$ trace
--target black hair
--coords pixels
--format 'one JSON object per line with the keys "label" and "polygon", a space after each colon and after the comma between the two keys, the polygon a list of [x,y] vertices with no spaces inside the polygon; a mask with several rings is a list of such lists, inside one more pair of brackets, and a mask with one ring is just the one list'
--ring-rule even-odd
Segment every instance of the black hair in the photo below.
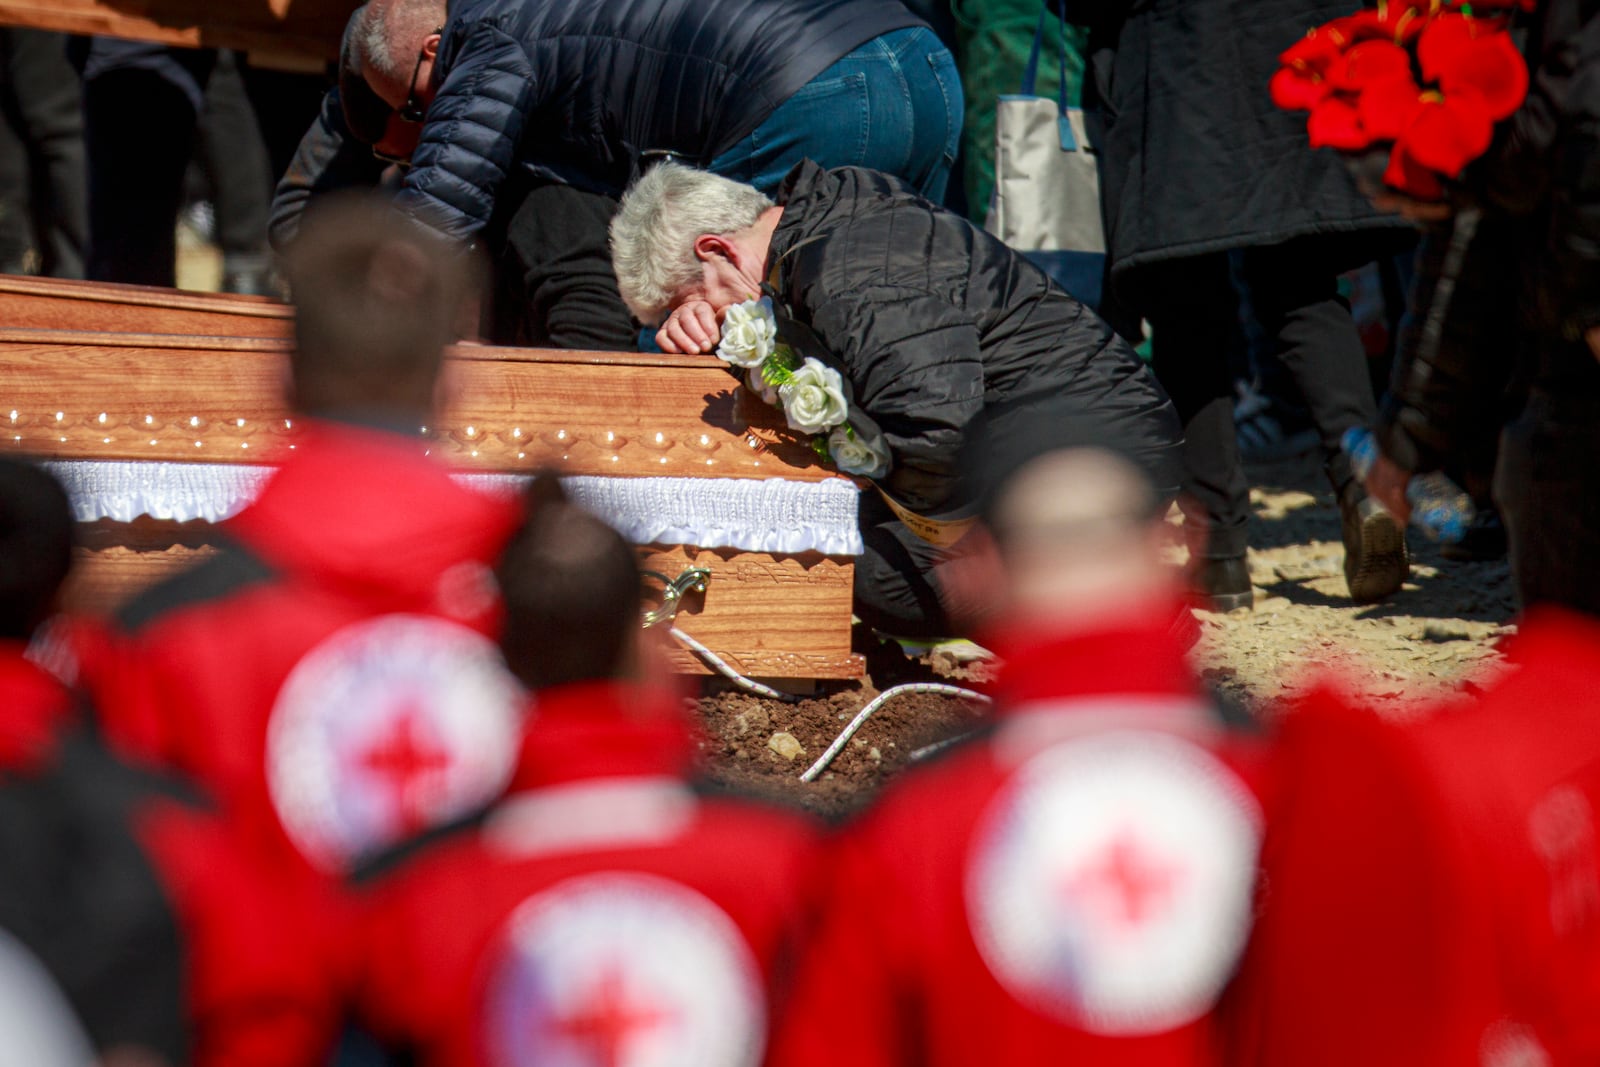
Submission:
{"label": "black hair", "polygon": [[609,525],[561,497],[556,479],[547,475],[536,478],[528,493],[528,516],[502,555],[498,572],[506,613],[501,649],[512,672],[531,689],[618,677],[630,667],[632,650],[641,624],[641,578],[634,548]]}
{"label": "black hair", "polygon": [[0,638],[26,640],[53,609],[55,597],[71,567],[74,536],[74,519],[70,503],[64,489],[48,472],[32,463],[14,458],[0,459]]}

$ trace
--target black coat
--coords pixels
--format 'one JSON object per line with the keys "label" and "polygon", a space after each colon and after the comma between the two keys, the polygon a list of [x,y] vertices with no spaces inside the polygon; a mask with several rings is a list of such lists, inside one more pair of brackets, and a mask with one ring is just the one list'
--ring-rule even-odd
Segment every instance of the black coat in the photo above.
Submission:
{"label": "black coat", "polygon": [[836,367],[854,390],[853,402],[883,430],[894,460],[883,486],[906,506],[922,513],[951,513],[971,507],[958,483],[957,455],[967,430],[980,415],[995,421],[1011,406],[1049,404],[1064,410],[1092,411],[1119,429],[1122,447],[1140,456],[1165,487],[1179,484],[1181,431],[1170,401],[1136,353],[1090,310],[1050,282],[1044,273],[1002,242],[953,213],[935,207],[889,176],[858,168],[823,169],[805,160],[785,179],[777,198],[785,209],[772,241],[768,270],[775,270],[774,296],[783,313],[812,330],[821,346],[817,354]]}
{"label": "black coat", "polygon": [[[1377,430],[1384,453],[1409,471],[1437,469],[1483,440],[1493,441],[1506,415],[1508,381],[1514,398],[1532,380],[1543,389],[1561,392],[1565,372],[1576,370],[1582,383],[1593,368],[1582,341],[1586,329],[1600,324],[1600,7],[1591,0],[1547,0],[1535,14],[1518,16],[1532,76],[1529,94],[1521,108],[1498,128],[1491,150],[1469,167],[1455,193],[1462,212],[1429,230],[1421,248],[1405,332]],[[1515,365],[1519,351],[1527,365]]]}
{"label": "black coat", "polygon": [[1091,26],[1091,76],[1085,88],[1085,107],[1099,110],[1103,120],[1102,189],[1113,284],[1125,299],[1138,266],[1163,259],[1283,241],[1297,236],[1404,227],[1403,221],[1377,211],[1358,191],[1336,152],[1308,148],[1305,114],[1283,112],[1271,102],[1268,85],[1281,53],[1313,26],[1348,13],[1360,5],[1341,0],[1067,0],[1068,16]]}
{"label": "black coat", "polygon": [[638,172],[641,153],[670,150],[701,166],[748,134],[799,88],[854,48],[889,31],[922,24],[897,0],[461,0],[451,5],[433,74],[437,87],[401,198],[410,209],[446,234],[465,238],[483,227],[492,213],[498,187],[513,166],[532,165],[547,175],[597,192],[619,193]]}

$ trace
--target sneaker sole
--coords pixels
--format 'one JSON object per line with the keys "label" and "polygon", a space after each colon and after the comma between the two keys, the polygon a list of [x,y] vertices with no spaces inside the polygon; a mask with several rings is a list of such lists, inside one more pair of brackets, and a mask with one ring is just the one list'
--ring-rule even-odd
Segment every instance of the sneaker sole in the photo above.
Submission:
{"label": "sneaker sole", "polygon": [[1403,529],[1392,515],[1374,501],[1362,500],[1359,513],[1359,562],[1353,566],[1348,542],[1346,547],[1345,574],[1350,595],[1357,603],[1372,603],[1386,598],[1399,589],[1409,574],[1409,562]]}

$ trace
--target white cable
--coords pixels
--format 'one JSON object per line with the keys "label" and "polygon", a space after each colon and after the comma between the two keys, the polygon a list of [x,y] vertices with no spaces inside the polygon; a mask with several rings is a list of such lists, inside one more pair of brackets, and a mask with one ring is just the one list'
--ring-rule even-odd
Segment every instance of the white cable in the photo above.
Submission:
{"label": "white cable", "polygon": [[951,685],[932,683],[914,683],[894,687],[882,693],[864,707],[816,762],[799,777],[801,781],[810,782],[820,775],[873,713],[888,700],[895,696],[910,693],[928,693],[966,698],[986,704],[992,703],[990,698],[978,692]]}
{"label": "white cable", "polygon": [[912,762],[920,762],[962,742],[967,741],[981,731],[971,731],[928,744],[911,752],[907,758]]}
{"label": "white cable", "polygon": [[800,698],[792,694],[787,694],[743,676],[699,641],[673,626],[668,632],[699,655],[708,665],[743,689],[755,694],[789,703],[797,702]]}

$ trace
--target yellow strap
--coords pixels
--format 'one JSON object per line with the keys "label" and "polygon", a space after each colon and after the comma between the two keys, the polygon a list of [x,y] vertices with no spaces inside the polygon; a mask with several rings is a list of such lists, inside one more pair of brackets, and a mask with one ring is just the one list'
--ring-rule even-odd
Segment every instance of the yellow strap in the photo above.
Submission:
{"label": "yellow strap", "polygon": [[911,511],[892,497],[880,485],[872,484],[895,515],[912,533],[925,542],[940,548],[949,548],[958,543],[976,521],[976,516],[952,520],[935,520]]}

